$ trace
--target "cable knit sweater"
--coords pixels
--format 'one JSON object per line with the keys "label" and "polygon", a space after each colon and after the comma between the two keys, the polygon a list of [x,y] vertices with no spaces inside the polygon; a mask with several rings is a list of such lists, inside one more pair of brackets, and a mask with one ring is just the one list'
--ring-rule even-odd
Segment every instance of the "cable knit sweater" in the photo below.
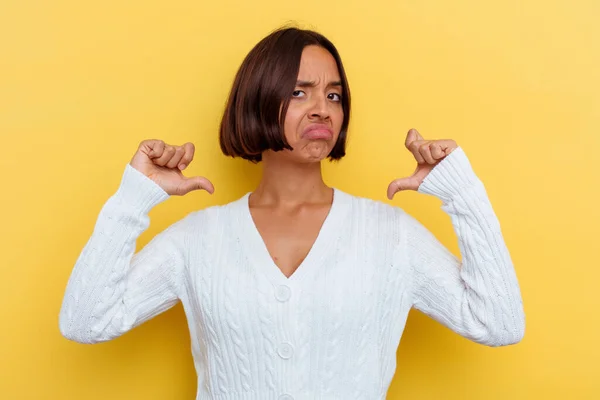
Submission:
{"label": "cable knit sweater", "polygon": [[149,227],[149,211],[170,196],[153,181],[127,164],[119,187],[102,208],[92,234],[78,258],[68,282],[59,319],[60,331],[66,338],[83,343],[95,343],[114,339],[181,301],[187,317],[198,380],[197,399],[239,400],[348,399],[384,399],[396,367],[396,351],[411,307],[416,308],[466,338],[491,347],[518,343],[524,334],[524,314],[518,281],[497,220],[483,185],[474,172],[462,147],[458,147],[432,170],[417,191],[441,198],[443,210],[449,215],[459,242],[461,261],[450,252],[421,223],[400,208],[335,190],[332,207],[310,252],[290,278],[286,277],[273,262],[249,212],[248,194],[228,204],[191,212],[155,236],[145,247],[135,254],[136,239]]}

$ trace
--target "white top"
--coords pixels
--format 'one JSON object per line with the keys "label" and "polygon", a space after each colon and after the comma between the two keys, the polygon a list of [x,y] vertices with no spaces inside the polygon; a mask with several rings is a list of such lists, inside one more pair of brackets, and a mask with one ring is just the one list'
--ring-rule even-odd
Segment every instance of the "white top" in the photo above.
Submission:
{"label": "white top", "polygon": [[248,207],[248,194],[231,203],[191,212],[157,235],[135,255],[136,240],[149,225],[148,211],[170,196],[153,181],[127,164],[119,187],[102,208],[92,234],[77,261],[67,286],[60,315],[60,331],[66,338],[86,344],[107,341],[121,335],[181,301],[187,317],[198,380],[197,399],[239,400],[348,399],[384,399],[396,367],[396,352],[410,308],[415,307],[466,338],[492,347],[518,343],[524,334],[524,315],[519,285],[498,222],[483,185],[474,172],[462,148],[458,147],[432,170],[418,190],[442,199],[442,209],[449,215],[459,241],[462,263],[422,225],[399,207],[356,196],[335,189],[332,207],[308,256],[290,278],[286,278],[272,260],[254,224]]}

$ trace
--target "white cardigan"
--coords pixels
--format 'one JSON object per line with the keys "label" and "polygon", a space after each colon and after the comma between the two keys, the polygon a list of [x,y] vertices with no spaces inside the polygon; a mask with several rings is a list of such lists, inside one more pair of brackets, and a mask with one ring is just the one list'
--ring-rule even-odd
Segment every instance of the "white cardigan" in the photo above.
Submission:
{"label": "white cardigan", "polygon": [[149,226],[148,212],[170,196],[153,181],[127,164],[119,187],[102,208],[92,234],[73,268],[60,313],[60,332],[69,339],[86,344],[113,339],[182,301],[189,325],[198,383],[197,399],[239,400],[298,399],[384,399],[396,367],[396,352],[410,308],[414,307],[466,338],[492,347],[518,343],[524,334],[524,314],[518,281],[497,220],[482,182],[477,178],[463,149],[458,147],[432,170],[418,190],[443,200],[442,209],[449,215],[459,242],[462,262],[447,249],[421,223],[400,208],[335,190],[332,207],[308,256],[290,278],[286,278],[272,260],[254,224],[248,206],[248,194],[231,203],[191,212],[157,235],[135,255],[136,240]]}

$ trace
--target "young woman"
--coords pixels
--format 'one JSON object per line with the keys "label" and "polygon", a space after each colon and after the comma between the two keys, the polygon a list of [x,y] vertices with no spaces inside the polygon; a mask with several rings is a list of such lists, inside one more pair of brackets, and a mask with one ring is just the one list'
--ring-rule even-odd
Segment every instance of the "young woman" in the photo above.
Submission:
{"label": "young woman", "polygon": [[413,175],[390,183],[388,197],[401,190],[414,190],[440,198],[458,236],[462,262],[443,246],[433,234],[401,208],[349,194],[324,184],[320,163],[327,158],[335,160],[343,158],[350,115],[350,93],[341,58],[333,44],[317,32],[288,28],[275,31],[252,48],[238,71],[221,124],[220,141],[223,154],[262,163],[263,177],[256,189],[231,203],[192,212],[154,237],[142,250],[134,254],[137,237],[149,226],[148,211],[173,195],[183,195],[195,189],[215,190],[204,177],[187,178],[182,174],[194,157],[194,144],[171,145],[159,140],[144,140],[125,169],[119,188],[101,209],[93,234],[79,256],[67,286],[60,315],[60,330],[65,337],[86,344],[114,339],[181,301],[188,320],[198,381],[197,399],[384,399],[396,367],[396,352],[410,308],[415,307],[466,338],[492,347],[518,343],[524,335],[524,315],[518,281],[496,217],[483,184],[473,170],[464,150],[452,140],[427,140],[411,128],[404,143],[418,164]]}

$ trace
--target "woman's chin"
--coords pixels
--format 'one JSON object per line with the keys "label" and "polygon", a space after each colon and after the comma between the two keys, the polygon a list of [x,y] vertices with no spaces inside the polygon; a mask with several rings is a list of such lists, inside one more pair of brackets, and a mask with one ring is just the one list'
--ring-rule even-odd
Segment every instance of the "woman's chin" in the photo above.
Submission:
{"label": "woman's chin", "polygon": [[263,159],[268,158],[274,160],[278,159],[287,161],[285,162],[310,163],[317,163],[322,161],[328,157],[332,149],[325,141],[312,141],[301,147],[297,145],[294,146],[294,150],[287,150],[287,149],[277,152],[268,151],[263,155]]}
{"label": "woman's chin", "polygon": [[323,160],[328,156],[331,151],[331,148],[326,141],[317,140],[319,141],[312,141],[302,148],[298,150],[300,150],[302,156],[306,161],[311,162],[319,162]]}

